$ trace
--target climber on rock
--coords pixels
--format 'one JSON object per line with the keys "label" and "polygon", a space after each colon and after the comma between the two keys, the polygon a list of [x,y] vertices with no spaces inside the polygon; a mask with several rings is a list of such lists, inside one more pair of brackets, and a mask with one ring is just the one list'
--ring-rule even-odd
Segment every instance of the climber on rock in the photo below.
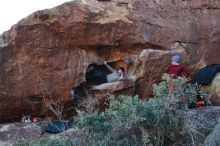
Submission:
{"label": "climber on rock", "polygon": [[109,65],[108,65],[106,61],[104,61],[104,64],[111,73],[109,74],[106,73],[102,71],[95,69],[96,68],[92,66],[87,69],[87,77],[86,77],[88,82],[96,84],[100,84],[104,83],[113,82],[121,80],[124,80],[125,78],[124,74],[125,70],[123,67],[121,67],[117,70],[113,68]]}
{"label": "climber on rock", "polygon": [[180,63],[181,59],[182,58],[178,55],[176,55],[172,57],[171,60],[172,61],[170,66],[166,69],[166,73],[173,77],[175,79],[182,75],[182,73],[185,77],[189,77],[189,71],[184,65]]}
{"label": "climber on rock", "polygon": [[124,75],[125,69],[123,67],[119,67],[119,68],[120,69],[116,70],[109,65],[108,65],[106,61],[104,61],[104,65],[109,69],[110,72],[111,70],[111,73],[107,75],[107,80],[108,82],[112,82],[120,80],[124,80],[125,79]]}

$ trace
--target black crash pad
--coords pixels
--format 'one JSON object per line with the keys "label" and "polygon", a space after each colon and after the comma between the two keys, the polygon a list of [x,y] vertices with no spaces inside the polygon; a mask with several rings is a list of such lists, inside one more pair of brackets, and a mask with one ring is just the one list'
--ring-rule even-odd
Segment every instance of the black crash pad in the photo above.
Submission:
{"label": "black crash pad", "polygon": [[48,123],[44,128],[44,131],[51,134],[55,134],[60,133],[72,127],[74,122],[72,121],[66,121],[58,120],[54,120],[49,122]]}
{"label": "black crash pad", "polygon": [[196,74],[193,81],[193,84],[197,83],[201,85],[207,85],[211,83],[217,73],[220,72],[220,64],[211,64],[213,65],[209,65],[199,70]]}

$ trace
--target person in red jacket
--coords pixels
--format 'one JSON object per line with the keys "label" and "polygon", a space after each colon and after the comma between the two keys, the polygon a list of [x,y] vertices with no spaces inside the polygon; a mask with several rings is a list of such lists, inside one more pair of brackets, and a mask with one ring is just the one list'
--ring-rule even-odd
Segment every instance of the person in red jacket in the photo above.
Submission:
{"label": "person in red jacket", "polygon": [[172,62],[170,66],[166,69],[166,73],[173,77],[175,79],[182,75],[182,73],[185,77],[189,77],[189,70],[182,64],[180,64],[180,61],[181,59],[179,55],[174,55],[176,56],[173,56],[171,60]]}

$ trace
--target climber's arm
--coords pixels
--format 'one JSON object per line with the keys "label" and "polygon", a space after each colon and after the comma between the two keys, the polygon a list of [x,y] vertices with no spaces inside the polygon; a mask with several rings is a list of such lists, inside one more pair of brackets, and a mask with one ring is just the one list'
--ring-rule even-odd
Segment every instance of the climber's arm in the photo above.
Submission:
{"label": "climber's arm", "polygon": [[114,72],[118,72],[116,70],[109,65],[108,65],[106,61],[105,60],[104,64],[109,70],[110,71],[113,73]]}

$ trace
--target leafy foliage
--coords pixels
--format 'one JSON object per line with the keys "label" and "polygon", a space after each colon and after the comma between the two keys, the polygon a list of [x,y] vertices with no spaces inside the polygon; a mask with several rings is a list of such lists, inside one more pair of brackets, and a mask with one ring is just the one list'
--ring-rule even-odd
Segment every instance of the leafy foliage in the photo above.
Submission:
{"label": "leafy foliage", "polygon": [[197,90],[197,86],[187,83],[188,81],[188,79],[183,76],[184,77],[179,77],[176,79],[171,78],[168,74],[164,74],[162,77],[163,81],[157,85],[158,84],[154,84],[153,87],[154,97],[159,98],[169,98],[172,96],[180,100],[183,100],[183,97],[186,97],[188,101],[188,102],[192,102],[196,100]]}
{"label": "leafy foliage", "polygon": [[[147,100],[142,100],[137,97],[139,96],[118,96],[120,97],[110,96],[109,99],[109,106],[107,110],[99,114],[95,113],[93,115],[84,113],[79,113],[79,126],[87,135],[87,141],[89,145],[99,146],[107,146],[114,145],[118,146],[129,145],[160,145],[164,143],[164,139],[168,139],[173,140],[180,136],[189,133],[191,127],[183,124],[188,123],[187,118],[187,102],[195,101],[196,88],[190,84],[187,83],[187,79],[183,77],[176,79],[171,79],[166,73],[163,77],[163,81],[159,84],[154,86],[154,98]],[[182,99],[186,99],[185,103]]]}
{"label": "leafy foliage", "polygon": [[[148,137],[145,132],[143,127],[145,122],[151,124],[155,123],[154,118],[154,114],[152,110],[148,109],[147,102],[142,102],[137,96],[133,97],[129,96],[122,96],[118,97],[112,96],[109,98],[110,104],[108,109],[104,112],[100,114],[88,115],[86,114],[80,115],[80,123],[79,127],[83,129],[88,135],[88,141],[89,145],[127,145],[142,145],[150,140],[143,139],[142,141],[140,133],[145,133],[145,138]],[[134,143],[138,141],[140,143]]]}
{"label": "leafy foliage", "polygon": [[24,144],[16,145],[19,146],[71,146],[71,142],[69,140],[65,139],[51,139],[45,138],[41,138],[39,139],[35,139],[37,140],[30,141]]}

